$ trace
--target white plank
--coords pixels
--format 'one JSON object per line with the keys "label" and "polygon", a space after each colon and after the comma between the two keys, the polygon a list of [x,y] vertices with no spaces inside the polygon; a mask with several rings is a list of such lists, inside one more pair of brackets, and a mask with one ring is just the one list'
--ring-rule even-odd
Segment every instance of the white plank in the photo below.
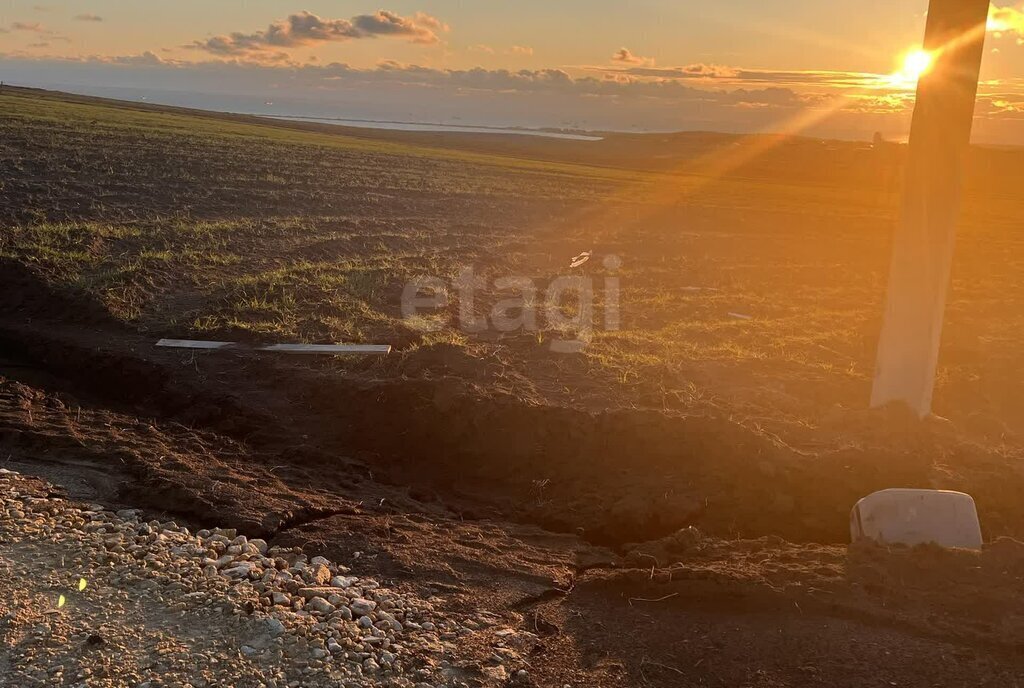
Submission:
{"label": "white plank", "polygon": [[226,348],[237,346],[236,344],[229,342],[203,341],[190,340],[162,339],[157,342],[156,346],[160,347],[173,348],[197,349],[212,350]]}
{"label": "white plank", "polygon": [[294,354],[318,355],[323,354],[372,354],[381,355],[390,353],[391,345],[320,345],[298,344],[279,344],[269,346],[257,347],[258,351],[276,352]]}

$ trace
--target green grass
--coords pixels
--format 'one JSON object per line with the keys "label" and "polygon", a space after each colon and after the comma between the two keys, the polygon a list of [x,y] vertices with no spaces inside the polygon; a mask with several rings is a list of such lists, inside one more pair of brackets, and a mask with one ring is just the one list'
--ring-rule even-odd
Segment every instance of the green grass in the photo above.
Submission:
{"label": "green grass", "polygon": [[[375,364],[374,374],[453,374],[431,357],[453,349],[463,353],[460,372],[486,388],[510,392],[531,403],[554,402],[592,407],[641,406],[684,412],[715,405],[770,429],[813,424],[837,407],[859,408],[867,397],[898,195],[870,155],[853,144],[834,152],[814,142],[780,147],[739,165],[721,165],[746,144],[715,136],[698,154],[656,170],[642,169],[644,141],[575,148],[533,141],[501,143],[502,151],[419,145],[380,134],[364,137],[8,92],[0,97],[0,258],[27,263],[55,284],[89,294],[119,318],[154,335],[393,343],[401,354]],[[938,396],[940,413],[967,418],[984,411],[1012,425],[1024,423],[1024,409],[1011,382],[1024,378],[1024,358],[1018,345],[1024,326],[1024,258],[1018,228],[1022,201],[1005,190],[1022,182],[1021,154],[999,153],[970,177],[953,284]],[[412,279],[429,275],[449,282],[468,265],[489,284],[477,296],[481,312],[510,295],[492,287],[495,277],[534,277],[541,291],[552,277],[574,273],[594,278],[598,321],[593,340],[579,355],[555,356],[548,345],[563,334],[540,317],[541,330],[504,338],[459,330],[455,301],[438,313],[402,318],[401,289]],[[603,255],[620,256],[622,328],[608,333],[600,327],[606,301]],[[568,259],[585,249],[597,252],[591,264],[570,272]]]}
{"label": "green grass", "polygon": [[[214,116],[187,115],[139,110],[129,107],[72,102],[58,99],[5,93],[0,99],[0,117],[10,120],[13,124],[84,127],[136,137],[173,136],[208,139],[238,145],[251,142],[284,144],[292,146],[312,146],[349,152],[414,157],[537,172],[558,176],[585,177],[619,182],[636,181],[641,177],[634,172],[583,165],[522,159],[509,156],[489,155],[448,148],[435,148],[334,134],[301,131],[271,124],[249,124]],[[259,179],[285,185],[288,178],[265,172]]]}

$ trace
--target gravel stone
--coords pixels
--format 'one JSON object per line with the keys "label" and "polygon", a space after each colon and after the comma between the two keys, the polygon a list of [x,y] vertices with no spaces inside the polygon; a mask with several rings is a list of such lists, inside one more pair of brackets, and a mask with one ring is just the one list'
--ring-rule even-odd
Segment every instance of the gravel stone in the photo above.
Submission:
{"label": "gravel stone", "polygon": [[455,687],[453,658],[457,656],[469,630],[455,620],[433,617],[434,601],[396,594],[369,576],[348,576],[349,569],[322,556],[307,557],[299,551],[272,546],[231,529],[205,528],[194,533],[172,522],[144,521],[145,514],[137,508],[111,512],[96,504],[80,504],[51,495],[61,493],[41,481],[0,469],[0,637],[20,639],[0,650],[0,686],[72,686],[76,688],[260,686],[283,688]]}

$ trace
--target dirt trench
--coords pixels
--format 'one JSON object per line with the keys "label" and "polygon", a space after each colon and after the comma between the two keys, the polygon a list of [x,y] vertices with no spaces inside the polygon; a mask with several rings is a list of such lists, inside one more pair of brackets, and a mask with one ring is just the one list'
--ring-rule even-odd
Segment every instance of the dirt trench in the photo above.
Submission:
{"label": "dirt trench", "polygon": [[[156,333],[139,334],[84,295],[54,289],[25,266],[8,262],[0,266],[0,353],[11,364],[43,374],[48,386],[81,402],[131,415],[153,425],[170,424],[217,436],[238,445],[233,451],[245,456],[243,472],[279,467],[298,481],[293,487],[301,492],[309,475],[318,475],[316,492],[344,491],[354,484],[379,483],[399,490],[415,501],[441,503],[464,518],[497,518],[578,535],[591,543],[615,547],[663,537],[689,525],[716,537],[779,536],[794,542],[843,543],[848,539],[848,509],[860,496],[891,485],[929,487],[934,483],[933,458],[943,438],[889,418],[884,442],[872,447],[841,447],[809,455],[720,414],[678,416],[650,410],[622,409],[595,413],[572,408],[530,405],[510,395],[489,393],[461,372],[473,364],[462,351],[427,350],[414,354],[434,364],[431,376],[344,372],[325,362],[236,354],[197,354],[155,349]],[[150,468],[167,486],[134,491],[134,499],[153,500],[146,506],[209,518],[224,517],[198,496],[190,460]],[[1015,500],[1001,499],[991,507],[994,535],[1021,535]],[[314,518],[330,509],[308,508]],[[300,523],[305,516],[290,515],[282,519]]]}

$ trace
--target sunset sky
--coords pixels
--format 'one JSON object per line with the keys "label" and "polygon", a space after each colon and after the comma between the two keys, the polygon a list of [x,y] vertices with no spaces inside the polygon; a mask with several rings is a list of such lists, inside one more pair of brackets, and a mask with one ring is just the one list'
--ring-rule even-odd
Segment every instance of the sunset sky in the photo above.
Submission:
{"label": "sunset sky", "polygon": [[[896,138],[904,134],[913,95],[913,80],[894,77],[906,52],[921,43],[927,0],[864,0],[858,3],[834,3],[817,0],[734,0],[698,3],[673,0],[563,0],[502,2],[498,0],[395,0],[384,5],[356,1],[182,0],[165,3],[125,0],[50,1],[0,0],[0,78],[11,83],[181,101],[221,109],[428,121],[627,130],[713,129],[727,131],[777,130],[802,112],[821,112],[807,133],[863,138],[878,129]],[[1024,144],[1024,51],[1022,6],[997,2],[987,42],[976,133],[980,140]]]}

